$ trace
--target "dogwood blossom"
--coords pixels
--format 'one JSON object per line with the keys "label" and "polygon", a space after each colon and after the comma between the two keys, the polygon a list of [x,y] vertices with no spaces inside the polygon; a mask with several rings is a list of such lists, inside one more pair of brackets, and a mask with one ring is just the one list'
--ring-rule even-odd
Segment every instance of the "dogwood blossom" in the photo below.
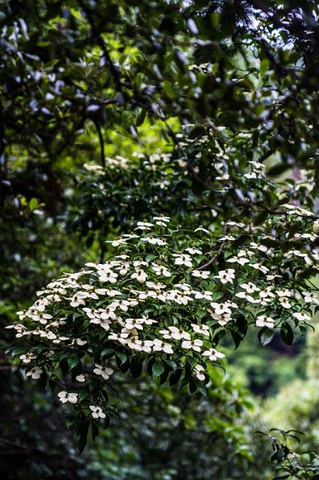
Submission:
{"label": "dogwood blossom", "polygon": [[39,367],[36,366],[34,367],[26,373],[27,378],[28,377],[30,376],[32,379],[37,380],[40,378],[43,372],[43,369]]}
{"label": "dogwood blossom", "polygon": [[58,393],[59,401],[60,399],[61,403],[67,403],[76,404],[78,401],[78,393],[69,393],[65,391],[62,391]]}
{"label": "dogwood blossom", "polygon": [[92,405],[89,406],[89,407],[92,413],[91,412],[92,417],[96,419],[101,418],[103,419],[106,418],[106,414],[102,411],[101,407]]}
{"label": "dogwood blossom", "polygon": [[257,317],[256,322],[256,326],[261,327],[263,327],[274,328],[275,322],[275,320],[265,315],[261,315]]}
{"label": "dogwood blossom", "polygon": [[233,269],[228,269],[224,270],[221,270],[218,274],[218,275],[213,278],[217,278],[224,284],[229,283],[233,283],[233,282],[235,278],[235,270]]}

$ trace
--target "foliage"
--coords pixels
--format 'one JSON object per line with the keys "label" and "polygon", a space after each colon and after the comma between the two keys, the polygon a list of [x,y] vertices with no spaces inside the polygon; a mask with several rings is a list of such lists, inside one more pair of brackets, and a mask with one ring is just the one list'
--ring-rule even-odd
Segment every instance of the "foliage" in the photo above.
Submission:
{"label": "foliage", "polygon": [[[15,309],[25,311],[14,325],[21,340],[12,350],[18,361],[26,362],[28,376],[59,390],[61,402],[74,404],[80,420],[77,426],[83,446],[89,418],[96,436],[98,422],[116,411],[117,399],[114,386],[128,376],[122,370],[130,369],[134,376],[146,370],[161,382],[181,375],[180,386],[204,392],[211,386],[205,352],[213,358],[233,342],[236,348],[257,325],[262,345],[271,343],[277,330],[286,344],[292,344],[296,333],[303,332],[318,304],[316,279],[318,264],[318,4],[309,0],[286,1],[182,0],[117,0],[5,0],[0,3],[1,94],[0,115],[0,186],[2,262],[2,323],[12,323]],[[138,222],[154,223],[153,217],[171,217],[167,232],[157,225],[158,232],[134,230]],[[30,308],[33,293],[49,283],[47,288]],[[154,264],[159,265],[161,291],[146,284],[159,282]],[[3,345],[10,343],[10,330],[6,330]],[[125,251],[129,258],[114,258]],[[61,277],[63,271],[78,272]],[[79,271],[85,261],[91,264]]]}
{"label": "foliage", "polygon": [[301,478],[307,480],[318,480],[318,457],[315,451],[308,451],[300,453],[294,452],[295,448],[291,446],[292,440],[296,443],[300,443],[303,433],[292,429],[287,431],[280,430],[275,428],[271,430],[267,437],[271,440],[274,453],[271,458],[272,462],[278,465],[276,469],[276,475],[275,479]]}

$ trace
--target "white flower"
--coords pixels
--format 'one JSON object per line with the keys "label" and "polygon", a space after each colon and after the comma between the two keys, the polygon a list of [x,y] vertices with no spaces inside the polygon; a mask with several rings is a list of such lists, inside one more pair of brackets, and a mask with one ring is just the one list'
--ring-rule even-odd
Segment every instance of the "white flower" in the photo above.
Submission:
{"label": "white flower", "polygon": [[170,222],[170,217],[160,216],[154,216],[153,219],[157,225],[166,227],[168,225],[166,224]]}
{"label": "white flower", "polygon": [[195,233],[199,231],[210,234],[210,232],[206,229],[203,228],[203,227],[199,227],[194,230]]}
{"label": "white flower", "polygon": [[160,239],[155,237],[150,236],[150,237],[141,238],[141,241],[149,243],[153,245],[157,245],[162,246],[167,245],[167,243],[164,239]]}
{"label": "white flower", "polygon": [[144,283],[147,278],[147,273],[146,275],[145,271],[140,269],[141,270],[138,270],[134,273],[131,276],[132,279],[136,279],[139,283]]}
{"label": "white flower", "polygon": [[165,284],[159,283],[160,282],[155,283],[155,282],[148,281],[147,283],[146,281],[146,286],[155,290],[161,290],[165,288]]}
{"label": "white flower", "polygon": [[110,376],[111,374],[112,376],[113,371],[111,368],[100,366],[102,365],[96,364],[95,365],[96,368],[93,369],[93,373],[97,374],[95,375],[101,375],[104,380],[108,380]]}
{"label": "white flower", "polygon": [[236,297],[245,299],[246,300],[251,303],[259,303],[259,300],[255,300],[249,293],[245,291],[246,292],[240,292],[234,295],[236,296]]}
{"label": "white flower", "polygon": [[140,319],[129,318],[125,320],[124,328],[125,328],[128,330],[136,329],[141,330],[143,330],[143,325],[144,321],[141,319]]}
{"label": "white flower", "polygon": [[214,348],[210,348],[210,349],[203,352],[202,355],[208,357],[208,360],[213,361],[217,360],[219,358],[224,358],[225,356],[223,353],[219,352],[215,349]]}
{"label": "white flower", "polygon": [[318,305],[319,305],[319,299],[318,292],[309,292],[303,291],[302,294],[303,294],[305,303],[314,303]]}
{"label": "white flower", "polygon": [[276,290],[276,293],[278,297],[289,297],[293,296],[293,291],[286,289],[282,289],[284,290]]}
{"label": "white flower", "polygon": [[116,239],[112,241],[108,241],[105,243],[112,243],[110,244],[114,247],[117,247],[121,245],[126,244],[127,242],[126,240],[122,238],[117,238],[119,239]]}
{"label": "white flower", "polygon": [[117,282],[118,274],[112,271],[113,270],[109,270],[107,271],[100,271],[98,272],[99,276],[99,281],[102,282],[110,282],[110,283],[114,284]]}
{"label": "white flower", "polygon": [[263,265],[259,263],[249,263],[249,267],[250,266],[255,269],[260,271],[265,274],[269,271],[269,269]]}
{"label": "white flower", "polygon": [[22,355],[21,354],[20,358],[23,362],[24,363],[30,363],[31,361],[32,360],[37,358],[37,356],[33,353],[27,353]]}
{"label": "white flower", "polygon": [[220,273],[216,276],[214,276],[214,278],[218,278],[221,282],[221,283],[225,284],[229,282],[232,283],[235,278],[235,270],[233,269],[228,269],[218,272]]}
{"label": "white flower", "polygon": [[199,278],[205,279],[209,278],[210,274],[210,272],[208,271],[195,270],[190,274],[193,276]]}
{"label": "white flower", "polygon": [[280,297],[279,300],[280,303],[283,308],[290,309],[291,307],[291,305],[288,298],[286,297]]}
{"label": "white flower", "polygon": [[212,300],[212,292],[208,291],[201,292],[199,291],[194,291],[194,298],[197,299],[204,299],[210,301]]}
{"label": "white flower", "polygon": [[298,321],[309,321],[311,320],[311,316],[303,312],[294,312],[293,315]]}
{"label": "white flower", "polygon": [[175,265],[184,265],[190,267],[192,267],[192,260],[190,255],[184,254],[173,254],[174,257],[176,257],[175,260]]}
{"label": "white flower", "polygon": [[244,284],[240,284],[240,287],[246,291],[247,293],[251,293],[260,291],[260,290],[256,285],[251,282],[246,283],[248,284],[242,283]]}
{"label": "white flower", "polygon": [[192,323],[191,325],[194,332],[200,334],[207,336],[209,336],[210,335],[209,328],[207,325],[200,325],[194,324]]}
{"label": "white flower", "polygon": [[186,251],[190,254],[192,255],[197,254],[202,254],[202,251],[196,248],[189,247],[184,250]]}
{"label": "white flower", "polygon": [[59,400],[63,403],[64,403],[68,402],[72,404],[76,404],[78,400],[78,394],[76,393],[69,393],[65,391],[62,391],[58,393]]}
{"label": "white flower", "polygon": [[195,351],[200,352],[201,351],[201,347],[203,344],[203,342],[199,339],[195,339],[193,340],[187,340],[183,341],[181,347],[185,349],[191,349]]}
{"label": "white flower", "polygon": [[224,314],[218,315],[211,313],[211,317],[215,320],[222,326],[223,326],[228,323],[228,322],[232,320],[231,314]]}
{"label": "white flower", "polygon": [[197,364],[194,369],[193,372],[194,370],[195,375],[199,381],[204,381],[206,377],[205,376],[204,371],[205,373],[205,370],[203,366],[199,364]]}
{"label": "white flower", "polygon": [[191,338],[189,333],[177,328],[178,327],[173,326],[169,326],[167,330],[160,330],[159,334],[163,335],[163,338],[168,339],[182,340],[183,339],[190,340]]}
{"label": "white flower", "polygon": [[133,230],[151,230],[149,229],[155,225],[153,223],[145,222],[137,222],[137,227]]}
{"label": "white flower", "polygon": [[26,373],[26,377],[31,376],[31,378],[36,380],[40,378],[43,372],[43,369],[39,367],[33,367],[31,370]]}
{"label": "white flower", "polygon": [[256,320],[256,326],[261,327],[263,327],[274,328],[275,320],[265,315],[260,315],[262,316],[258,316]]}
{"label": "white flower", "polygon": [[242,257],[237,256],[233,256],[233,257],[227,259],[226,261],[230,263],[237,263],[241,265],[245,265],[245,264],[250,262],[251,261],[247,258],[242,256]]}
{"label": "white flower", "polygon": [[262,305],[266,305],[271,302],[274,297],[275,299],[275,296],[270,290],[271,287],[266,287],[268,288],[259,292],[259,303]]}
{"label": "white flower", "polygon": [[171,274],[168,269],[164,266],[155,264],[152,264],[152,268],[156,275],[161,275],[166,277],[170,277],[171,275]]}
{"label": "white flower", "polygon": [[153,344],[153,351],[162,351],[168,354],[173,354],[173,350],[171,345],[162,341],[158,339],[154,339]]}
{"label": "white flower", "polygon": [[101,418],[103,419],[106,418],[106,414],[104,413],[100,407],[96,406],[90,405],[90,407],[89,407],[92,413],[92,417],[96,419]]}
{"label": "white flower", "polygon": [[81,374],[79,376],[78,374],[75,378],[77,382],[85,382],[86,378],[85,375]]}
{"label": "white flower", "polygon": [[213,302],[209,304],[212,306],[210,307],[214,308],[214,313],[217,315],[222,315],[226,313],[227,314],[231,314],[231,311],[230,306],[227,302],[219,304],[214,302]]}

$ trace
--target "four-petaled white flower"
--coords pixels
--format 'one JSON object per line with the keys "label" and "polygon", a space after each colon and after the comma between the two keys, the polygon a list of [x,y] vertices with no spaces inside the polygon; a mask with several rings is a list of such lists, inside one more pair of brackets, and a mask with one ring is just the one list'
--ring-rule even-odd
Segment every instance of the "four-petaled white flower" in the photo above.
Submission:
{"label": "four-petaled white flower", "polygon": [[34,367],[26,373],[27,378],[29,375],[32,379],[36,380],[40,378],[43,372],[43,369],[35,366],[36,367]]}
{"label": "four-petaled white flower", "polygon": [[153,262],[152,267],[152,268],[156,275],[161,275],[166,277],[170,277],[171,275],[171,274],[168,269],[164,266],[155,264]]}
{"label": "four-petaled white flower", "polygon": [[251,303],[258,303],[259,301],[254,299],[247,291],[243,291],[245,292],[240,292],[235,294],[236,297],[245,299],[246,300]]}
{"label": "four-petaled white flower", "polygon": [[91,407],[89,407],[92,413],[91,412],[92,417],[96,419],[101,418],[103,419],[106,418],[106,414],[102,411],[101,407],[92,405],[89,406]]}
{"label": "four-petaled white flower", "polygon": [[318,305],[319,305],[319,297],[317,292],[309,292],[303,291],[302,294],[303,294],[305,303],[314,303]]}
{"label": "four-petaled white flower", "polygon": [[260,290],[256,285],[251,282],[246,283],[240,284],[240,287],[248,293],[252,293],[260,291]]}
{"label": "four-petaled white flower", "polygon": [[202,251],[197,248],[189,247],[185,249],[185,251],[192,255],[198,254],[202,254]]}
{"label": "four-petaled white flower", "polygon": [[136,279],[139,283],[144,283],[146,281],[147,277],[147,275],[144,270],[140,269],[131,275],[131,276],[132,279]]}
{"label": "four-petaled white flower", "polygon": [[203,271],[196,269],[190,274],[195,277],[204,279],[208,279],[210,275],[210,272],[208,271]]}
{"label": "four-petaled white flower", "polygon": [[203,344],[203,342],[199,339],[195,339],[193,340],[187,340],[183,341],[181,347],[185,349],[191,349],[195,351],[200,352],[201,351],[201,347]]}
{"label": "four-petaled white flower", "polygon": [[206,377],[205,376],[204,371],[205,373],[205,369],[202,365],[198,364],[194,367],[194,371],[195,375],[199,381],[204,381]]}
{"label": "four-petaled white flower", "polygon": [[62,391],[58,393],[59,400],[63,403],[67,403],[76,404],[78,400],[78,394],[76,393],[69,393],[65,391]]}
{"label": "four-petaled white flower", "polygon": [[166,224],[170,222],[170,217],[164,216],[157,216],[153,217],[153,221],[154,220],[156,225],[162,226],[166,227],[168,225]]}
{"label": "four-petaled white flower", "polygon": [[135,230],[150,230],[154,225],[153,223],[147,222],[137,222],[137,228],[136,226]]}
{"label": "four-petaled white flower", "polygon": [[99,281],[102,282],[108,282],[114,284],[117,282],[118,274],[114,272],[111,270],[108,270],[104,271],[100,271],[98,272],[99,276]]}
{"label": "four-petaled white flower", "polygon": [[76,381],[81,383],[85,382],[86,378],[87,377],[83,374],[79,374],[81,375],[78,375],[75,377]]}
{"label": "four-petaled white flower", "polygon": [[158,339],[154,339],[153,344],[153,351],[162,351],[168,354],[173,354],[173,350],[171,345],[162,341]]}
{"label": "four-petaled white flower", "polygon": [[310,321],[312,317],[304,312],[294,312],[293,315],[293,317],[297,319],[299,321]]}
{"label": "four-petaled white flower", "polygon": [[23,362],[24,363],[30,363],[32,359],[33,360],[37,358],[37,356],[33,353],[27,353],[22,355],[21,354],[20,358]]}
{"label": "four-petaled white flower", "polygon": [[214,278],[218,278],[223,284],[229,283],[233,283],[233,282],[235,278],[235,270],[233,269],[227,269],[219,272],[220,273],[216,276],[214,276]]}
{"label": "four-petaled white flower", "polygon": [[175,265],[184,265],[188,267],[192,267],[192,259],[190,255],[186,254],[173,254],[174,257],[176,257],[175,260]]}
{"label": "four-petaled white flower", "polygon": [[161,246],[167,245],[167,243],[165,239],[160,239],[155,237],[149,236],[150,237],[141,238],[141,241],[149,243],[149,244]]}
{"label": "four-petaled white flower", "polygon": [[223,353],[219,352],[215,349],[214,348],[210,348],[210,349],[203,352],[202,355],[208,357],[208,360],[213,361],[214,361],[220,358],[224,358],[225,356]]}
{"label": "four-petaled white flower", "polygon": [[159,334],[163,335],[163,338],[168,339],[182,340],[183,339],[188,340],[192,339],[189,333],[185,331],[174,326],[169,326],[167,330],[160,330]]}
{"label": "four-petaled white flower", "polygon": [[274,328],[275,322],[275,320],[265,315],[260,315],[262,316],[258,316],[256,320],[256,326],[261,327],[263,327]]}
{"label": "four-petaled white flower", "polygon": [[279,297],[279,301],[281,305],[283,308],[290,309],[291,307],[291,303],[290,303],[288,298],[286,297]]}
{"label": "four-petaled white flower", "polygon": [[96,364],[95,365],[95,369],[94,367],[93,372],[97,375],[102,376],[102,377],[104,380],[108,380],[110,376],[111,374],[112,376],[113,371],[111,368],[100,366],[102,365]]}
{"label": "four-petaled white flower", "polygon": [[207,336],[209,336],[210,335],[209,328],[207,325],[200,325],[194,324],[192,323],[191,325],[194,332],[200,334]]}

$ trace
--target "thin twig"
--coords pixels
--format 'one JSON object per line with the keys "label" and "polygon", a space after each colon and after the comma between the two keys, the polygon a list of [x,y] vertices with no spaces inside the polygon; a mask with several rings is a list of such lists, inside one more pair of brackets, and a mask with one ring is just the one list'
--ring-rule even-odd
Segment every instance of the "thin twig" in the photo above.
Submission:
{"label": "thin twig", "polygon": [[222,243],[215,255],[206,263],[197,268],[197,270],[202,270],[208,267],[214,263],[217,259],[221,253],[225,246],[225,243]]}

